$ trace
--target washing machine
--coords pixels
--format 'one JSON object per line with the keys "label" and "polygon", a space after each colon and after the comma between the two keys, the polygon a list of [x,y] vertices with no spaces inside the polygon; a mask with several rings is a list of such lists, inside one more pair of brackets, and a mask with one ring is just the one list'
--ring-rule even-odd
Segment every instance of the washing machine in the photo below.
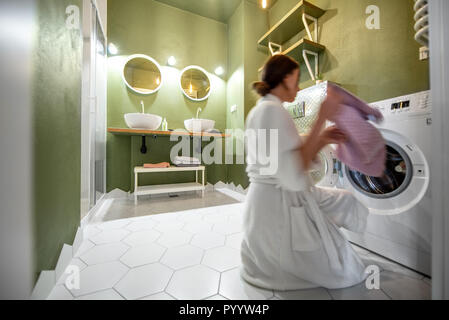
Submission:
{"label": "washing machine", "polygon": [[387,150],[386,170],[382,178],[369,177],[342,164],[337,170],[339,172],[337,186],[350,191],[364,204],[370,209],[366,233],[358,234],[349,231],[343,230],[350,241],[358,245],[426,275],[431,275],[431,235],[432,225],[430,178],[429,166],[431,154],[432,138],[432,109],[429,90],[418,93],[377,102],[370,105],[382,112],[385,119],[383,123],[376,125],[385,139]]}

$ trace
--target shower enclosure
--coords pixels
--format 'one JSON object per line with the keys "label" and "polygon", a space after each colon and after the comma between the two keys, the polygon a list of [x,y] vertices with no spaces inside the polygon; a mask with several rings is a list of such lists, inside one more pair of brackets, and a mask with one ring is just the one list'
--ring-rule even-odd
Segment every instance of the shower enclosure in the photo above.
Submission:
{"label": "shower enclosure", "polygon": [[106,90],[107,76],[107,64],[106,39],[103,26],[95,0],[83,0],[83,35],[84,39],[83,64],[82,107],[82,125],[81,193],[81,218],[83,218],[100,202],[106,191],[106,104],[107,94]]}

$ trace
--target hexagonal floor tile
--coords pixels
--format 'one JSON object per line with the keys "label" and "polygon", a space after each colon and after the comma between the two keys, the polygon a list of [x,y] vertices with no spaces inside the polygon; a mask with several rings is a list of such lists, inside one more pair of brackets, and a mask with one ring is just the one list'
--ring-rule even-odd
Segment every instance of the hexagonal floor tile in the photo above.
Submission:
{"label": "hexagonal floor tile", "polygon": [[118,294],[115,290],[111,289],[109,289],[104,291],[98,292],[92,294],[81,296],[75,299],[76,300],[124,300],[124,298]]}
{"label": "hexagonal floor tile", "polygon": [[122,280],[114,286],[114,289],[127,299],[130,300],[141,298],[163,291],[172,276],[173,271],[169,269],[169,268],[158,263],[155,263],[130,270]]}
{"label": "hexagonal floor tile", "polygon": [[202,220],[202,215],[193,210],[191,211],[186,211],[179,214],[177,219],[181,221],[188,222],[197,221]]}
{"label": "hexagonal floor tile", "polygon": [[[65,282],[71,271],[74,266],[78,267],[80,271],[84,270],[87,266],[84,262],[77,258],[73,258],[70,262],[63,274],[60,277],[57,281],[56,285],[61,285],[65,284]],[[67,270],[67,274],[66,272]]]}
{"label": "hexagonal floor tile", "polygon": [[164,292],[160,292],[162,293],[155,294],[141,299],[139,300],[175,300],[175,298],[174,298],[168,294]]}
{"label": "hexagonal floor tile", "polygon": [[201,261],[203,254],[203,250],[199,248],[195,247],[191,245],[186,245],[173,248],[169,248],[165,253],[160,262],[168,266],[173,269],[179,269],[199,264]]}
{"label": "hexagonal floor tile", "polygon": [[203,232],[211,231],[212,227],[212,223],[200,220],[201,221],[197,221],[189,222],[184,226],[183,230],[190,232],[194,234],[198,233]]}
{"label": "hexagonal floor tile", "polygon": [[192,234],[186,232],[181,230],[177,231],[171,231],[163,234],[157,241],[160,244],[166,247],[173,247],[188,244],[192,237]]}
{"label": "hexagonal floor tile", "polygon": [[96,235],[90,239],[93,242],[98,245],[103,244],[118,242],[124,239],[130,232],[130,231],[123,229],[114,229],[110,230],[105,230]]}
{"label": "hexagonal floor tile", "polygon": [[232,248],[225,246],[207,250],[203,259],[202,264],[206,265],[220,272],[232,269],[238,267],[241,263],[240,252]]}
{"label": "hexagonal floor tile", "polygon": [[64,285],[59,285],[55,286],[46,300],[73,300],[74,298],[70,292],[66,289]]}
{"label": "hexagonal floor tile", "polygon": [[208,213],[203,215],[203,220],[208,222],[215,223],[223,223],[228,221],[228,217],[226,214],[218,212],[214,212],[212,213]]}
{"label": "hexagonal floor tile", "polygon": [[253,286],[244,281],[240,276],[240,272],[239,268],[237,268],[232,270],[222,273],[221,277],[219,294],[231,300],[265,300],[270,298],[274,296],[273,291],[259,288]]}
{"label": "hexagonal floor tile", "polygon": [[133,232],[137,231],[148,230],[152,230],[158,223],[155,221],[151,219],[144,219],[146,220],[138,221],[134,221],[127,225],[126,228],[127,229]]}
{"label": "hexagonal floor tile", "polygon": [[116,242],[118,243],[114,243],[96,246],[89,250],[80,257],[86,264],[91,265],[97,264],[114,261],[119,259],[130,247],[120,242]]}
{"label": "hexagonal floor tile", "polygon": [[122,256],[120,260],[128,266],[132,268],[156,262],[160,259],[163,254],[167,249],[155,243],[150,243],[144,245],[133,247],[127,252]]}
{"label": "hexagonal floor tile", "polygon": [[123,240],[123,242],[132,246],[138,246],[154,242],[155,241],[160,237],[161,233],[155,230],[144,230],[140,231],[137,231],[132,233]]}
{"label": "hexagonal floor tile", "polygon": [[174,231],[182,229],[185,224],[185,222],[177,220],[172,220],[174,221],[170,221],[160,222],[154,229],[162,233],[170,231]]}
{"label": "hexagonal floor tile", "polygon": [[96,225],[89,225],[83,228],[83,235],[85,240],[89,239],[95,236],[101,232],[102,230],[96,227]]}
{"label": "hexagonal floor tile", "polygon": [[238,234],[234,234],[227,236],[226,241],[226,246],[228,246],[237,250],[240,250],[243,237],[243,233],[236,233]]}
{"label": "hexagonal floor tile", "polygon": [[77,297],[99,291],[106,290],[112,288],[128,271],[130,269],[123,264],[115,261],[107,263],[90,266],[81,271],[80,276],[80,289],[72,289],[70,290],[73,295]]}
{"label": "hexagonal floor tile", "polygon": [[107,230],[118,229],[122,228],[126,226],[130,223],[129,219],[122,219],[118,220],[114,220],[106,222],[101,223],[97,225],[96,226],[96,227],[102,230]]}
{"label": "hexagonal floor tile", "polygon": [[187,300],[198,300],[206,298],[218,293],[220,275],[219,273],[204,266],[199,265],[181,270],[175,272],[167,287],[166,292],[178,299]]}
{"label": "hexagonal floor tile", "polygon": [[229,235],[242,232],[243,228],[241,224],[233,222],[225,222],[221,223],[217,223],[214,225],[212,230],[218,233],[224,234],[225,235]]}
{"label": "hexagonal floor tile", "polygon": [[324,288],[315,288],[313,289],[302,290],[290,291],[275,291],[275,296],[280,299],[283,300],[332,300],[332,298],[328,291]]}
{"label": "hexagonal floor tile", "polygon": [[158,222],[171,221],[177,219],[179,215],[179,213],[163,213],[165,214],[160,214],[152,215],[151,218],[152,219]]}
{"label": "hexagonal floor tile", "polygon": [[225,236],[214,232],[203,232],[197,234],[193,236],[191,243],[191,244],[203,249],[209,249],[214,248],[225,245]]}

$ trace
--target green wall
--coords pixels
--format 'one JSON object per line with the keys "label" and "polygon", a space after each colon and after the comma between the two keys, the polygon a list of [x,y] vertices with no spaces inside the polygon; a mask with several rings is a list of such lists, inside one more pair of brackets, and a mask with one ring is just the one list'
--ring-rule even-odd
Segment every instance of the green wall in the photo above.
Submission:
{"label": "green wall", "polygon": [[82,50],[82,38],[80,30],[67,30],[65,9],[69,5],[78,5],[82,13],[81,0],[39,0],[38,5],[38,15],[35,51],[33,65],[33,109],[34,183],[35,268],[36,276],[42,270],[53,270],[63,245],[72,243],[80,222],[80,157],[81,147],[80,140],[81,80]]}
{"label": "green wall", "polygon": [[[429,89],[429,67],[428,60],[420,62],[418,53],[420,45],[414,40],[413,0],[396,0],[392,1],[378,0],[310,0],[310,2],[326,10],[325,15],[320,20],[319,42],[327,47],[327,51],[320,56],[320,71],[326,79],[340,84],[368,102],[372,102]],[[296,4],[298,0],[278,0],[270,11],[270,25],[273,25]],[[380,30],[370,30],[366,28],[365,21],[368,16],[365,12],[368,5],[377,5],[380,10]],[[306,68],[302,64],[301,73],[301,87],[305,88],[313,85]],[[290,43],[305,35],[304,31],[298,36],[293,38]]]}
{"label": "green wall", "polygon": [[[200,117],[215,120],[217,129],[222,130],[226,129],[226,79],[214,75],[215,67],[222,66],[227,71],[227,25],[223,23],[196,15],[152,0],[136,0],[130,1],[108,0],[108,41],[118,45],[119,55],[108,58],[108,127],[116,127],[127,128],[123,117],[125,113],[141,112],[140,100],[145,102],[145,112],[159,115],[167,119],[169,129],[184,128],[184,120],[195,116],[198,107],[203,108]],[[140,137],[132,138],[108,134],[107,149],[107,191],[117,188],[127,191],[133,189],[133,181],[132,168],[145,162],[170,161],[169,154],[170,147],[174,145],[167,137],[147,138],[148,153],[144,156],[140,152]],[[123,82],[121,74],[123,66],[128,56],[136,53],[149,55],[158,61],[162,68],[163,85],[157,93],[149,96],[139,95],[129,90]],[[211,80],[212,90],[210,98],[203,102],[193,102],[185,97],[179,87],[180,70],[190,65],[198,65],[208,71]],[[171,175],[151,175],[143,178],[142,184],[169,183],[192,181],[193,174],[175,173]],[[226,166],[214,165],[207,169],[207,181],[213,183],[226,179]],[[166,65],[167,59],[173,55],[177,60],[177,65],[173,68]]]}
{"label": "green wall", "polygon": [[[258,98],[251,89],[251,82],[258,80],[258,70],[268,58],[267,51],[257,46],[257,40],[298,2],[298,0],[278,0],[269,11],[261,10],[253,1],[243,0],[226,24],[212,20],[152,1],[138,0],[129,1],[109,0],[109,41],[119,45],[121,56],[109,58],[108,113],[108,126],[125,127],[123,113],[140,111],[140,100],[145,100],[146,112],[155,113],[168,118],[169,128],[183,128],[183,120],[194,115],[197,107],[201,106],[204,111],[202,117],[216,119],[218,129],[244,129],[246,116],[256,103]],[[374,0],[310,0],[327,11],[320,19],[319,41],[327,47],[326,52],[320,55],[320,70],[325,79],[338,83],[369,102],[429,89],[428,61],[418,61],[419,44],[413,40],[413,0],[378,1]],[[150,139],[148,143],[150,150],[148,155],[139,154],[140,138],[133,138],[108,135],[108,191],[118,187],[124,190],[132,189],[132,167],[146,161],[166,161],[170,144],[167,138]],[[121,80],[120,71],[126,56],[135,53],[148,54],[160,62],[168,79],[158,94],[148,97],[139,96],[127,90]],[[224,66],[227,72],[224,79],[212,76],[219,89],[206,103],[193,103],[184,98],[177,85],[178,70],[190,64],[197,64],[212,72],[218,64]],[[208,181],[214,183],[220,180],[247,187],[249,184],[244,165],[215,166],[208,171]],[[381,30],[368,30],[365,25],[367,5],[379,5],[381,22]],[[303,63],[301,69],[301,87],[305,88],[314,85]],[[168,68],[164,63],[171,54],[178,59],[178,68]],[[174,176],[167,182],[191,179],[191,174]],[[306,35],[304,31],[286,43],[285,47]],[[165,181],[166,176],[154,176],[154,182]],[[237,137],[233,137],[234,145],[243,142]],[[238,106],[235,113],[229,112],[232,105]],[[144,183],[153,183],[147,179]]]}

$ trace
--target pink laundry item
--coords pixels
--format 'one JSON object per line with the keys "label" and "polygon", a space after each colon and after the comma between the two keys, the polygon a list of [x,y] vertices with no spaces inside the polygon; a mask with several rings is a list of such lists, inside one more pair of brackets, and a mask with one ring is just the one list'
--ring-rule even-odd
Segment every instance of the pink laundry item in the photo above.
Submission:
{"label": "pink laundry item", "polygon": [[145,169],[146,168],[166,168],[170,167],[170,163],[166,162],[163,162],[155,164],[148,163],[143,165]]}
{"label": "pink laundry item", "polygon": [[386,147],[384,138],[378,129],[372,124],[367,121],[371,120],[379,123],[383,120],[383,116],[381,112],[371,107],[364,102],[343,89],[333,84],[328,84],[333,90],[343,98],[340,112],[331,121],[335,122],[337,128],[344,132],[347,137],[346,141],[338,146],[336,152],[337,158],[351,169],[373,177],[380,177],[384,174],[386,162]]}

